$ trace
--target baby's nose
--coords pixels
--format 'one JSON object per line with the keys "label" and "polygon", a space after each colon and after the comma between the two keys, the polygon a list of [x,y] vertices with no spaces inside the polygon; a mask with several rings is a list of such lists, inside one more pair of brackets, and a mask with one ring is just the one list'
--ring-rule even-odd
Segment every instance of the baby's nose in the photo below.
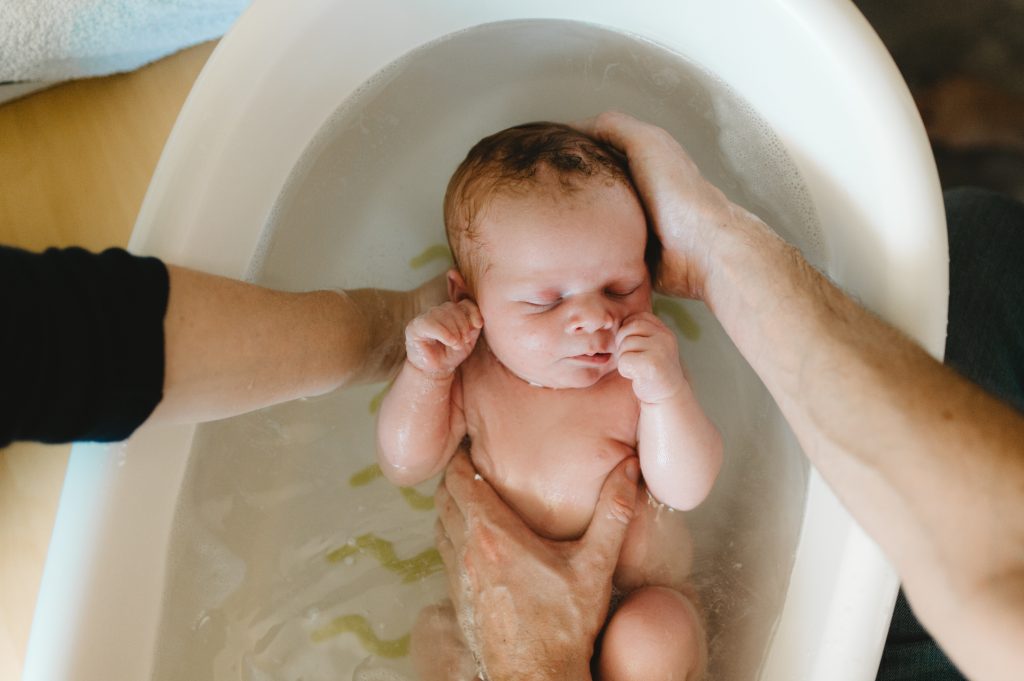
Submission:
{"label": "baby's nose", "polygon": [[604,302],[595,298],[588,298],[577,301],[572,308],[568,317],[567,332],[572,333],[593,333],[600,330],[613,329],[615,322],[614,316]]}

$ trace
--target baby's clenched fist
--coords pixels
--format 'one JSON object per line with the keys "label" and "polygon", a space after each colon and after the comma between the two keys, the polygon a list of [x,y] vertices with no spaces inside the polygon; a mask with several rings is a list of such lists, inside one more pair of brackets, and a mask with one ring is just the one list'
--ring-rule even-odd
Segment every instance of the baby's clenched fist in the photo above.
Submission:
{"label": "baby's clenched fist", "polygon": [[457,367],[469,356],[475,346],[483,325],[483,320],[477,305],[468,299],[457,303],[447,302],[433,308],[413,319],[407,326],[405,331],[407,360],[415,367],[431,378],[444,378],[452,375]]}
{"label": "baby's clenched fist", "polygon": [[631,381],[635,395],[641,402],[656,403],[665,401],[676,395],[686,384],[679,357],[676,337],[661,320],[649,311],[632,315],[624,320],[615,338],[618,372]]}

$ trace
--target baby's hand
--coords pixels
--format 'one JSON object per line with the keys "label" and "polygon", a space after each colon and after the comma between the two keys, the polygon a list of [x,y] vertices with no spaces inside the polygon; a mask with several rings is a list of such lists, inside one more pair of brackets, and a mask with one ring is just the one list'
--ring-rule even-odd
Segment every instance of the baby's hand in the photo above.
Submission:
{"label": "baby's hand", "polygon": [[676,338],[664,323],[651,312],[643,312],[632,315],[625,319],[616,336],[616,353],[619,374],[632,381],[634,393],[641,402],[654,403],[666,401],[675,395],[685,386],[686,382],[679,359]]}
{"label": "baby's hand", "polygon": [[463,300],[458,303],[447,302],[431,309],[412,320],[405,330],[407,358],[410,363],[432,378],[443,378],[451,375],[473,350],[483,325],[483,319],[476,304],[468,300]]}

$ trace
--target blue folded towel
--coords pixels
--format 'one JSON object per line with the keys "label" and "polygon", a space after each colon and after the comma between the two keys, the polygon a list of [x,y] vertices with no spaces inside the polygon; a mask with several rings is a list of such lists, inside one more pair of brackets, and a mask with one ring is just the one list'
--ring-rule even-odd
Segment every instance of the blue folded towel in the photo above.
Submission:
{"label": "blue folded towel", "polygon": [[252,0],[0,0],[0,82],[35,81],[56,81],[128,71],[189,46],[222,36]]}

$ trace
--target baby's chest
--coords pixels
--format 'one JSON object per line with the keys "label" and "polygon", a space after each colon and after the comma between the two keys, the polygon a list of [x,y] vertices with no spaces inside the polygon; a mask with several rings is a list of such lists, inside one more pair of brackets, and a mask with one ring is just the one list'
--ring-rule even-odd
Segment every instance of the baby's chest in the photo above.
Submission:
{"label": "baby's chest", "polygon": [[588,523],[602,485],[609,472],[626,457],[635,454],[638,406],[629,383],[616,375],[597,387],[579,390],[551,390],[526,385],[512,386],[485,379],[473,383],[472,376],[463,377],[469,388],[465,391],[467,428],[474,462],[481,472],[536,530],[546,535],[560,538],[574,535]]}
{"label": "baby's chest", "polygon": [[635,452],[638,411],[632,400],[610,399],[607,394],[586,399],[567,395],[552,399],[550,395],[536,396],[493,395],[491,400],[479,402],[467,414],[467,430],[474,444],[485,447],[492,458],[499,459],[507,466],[519,464],[529,468],[565,467],[571,463],[576,471],[598,464],[611,454],[615,460],[612,467],[625,456]]}

